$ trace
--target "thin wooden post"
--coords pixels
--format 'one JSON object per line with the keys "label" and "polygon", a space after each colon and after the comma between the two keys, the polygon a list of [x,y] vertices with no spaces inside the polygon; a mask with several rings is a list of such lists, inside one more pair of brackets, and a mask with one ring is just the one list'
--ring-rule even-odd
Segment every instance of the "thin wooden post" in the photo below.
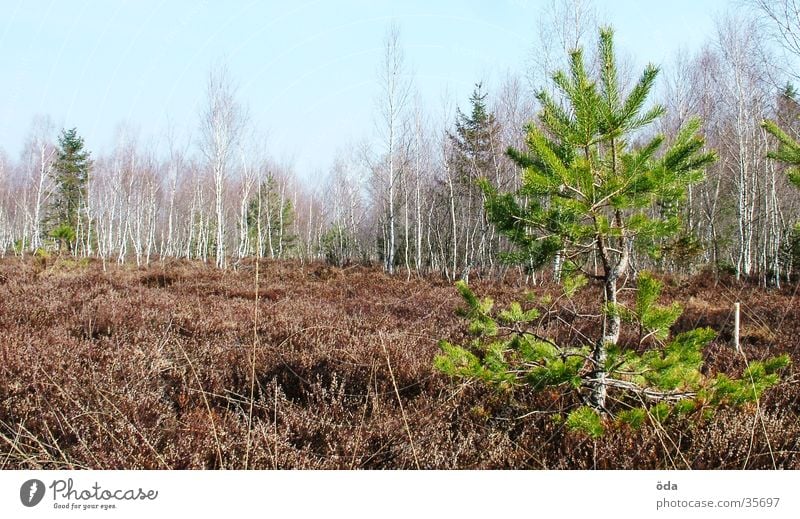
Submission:
{"label": "thin wooden post", "polygon": [[736,353],[740,352],[740,304],[741,303],[737,302],[734,304],[735,308],[734,336],[734,343]]}

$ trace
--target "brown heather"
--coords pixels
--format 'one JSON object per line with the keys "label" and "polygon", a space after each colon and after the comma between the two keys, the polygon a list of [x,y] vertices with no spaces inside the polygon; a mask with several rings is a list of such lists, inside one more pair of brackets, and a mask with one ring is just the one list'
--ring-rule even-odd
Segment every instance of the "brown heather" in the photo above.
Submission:
{"label": "brown heather", "polygon": [[[261,262],[257,320],[253,323],[256,302],[255,265],[251,262],[223,272],[196,263],[174,261],[144,269],[62,261],[50,266],[8,258],[0,262],[0,468],[109,468],[118,469],[193,468],[399,469],[412,468],[653,469],[657,468],[800,469],[800,391],[795,370],[799,363],[800,312],[796,286],[774,291],[702,276],[687,280],[666,279],[665,299],[683,301],[687,310],[673,331],[711,325],[720,335],[707,351],[707,370],[741,373],[745,360],[730,350],[733,300],[742,301],[744,354],[751,360],[788,351],[794,362],[780,385],[768,391],[757,407],[723,411],[709,421],[696,417],[646,424],[639,430],[616,426],[598,441],[566,431],[556,414],[579,404],[570,397],[555,393],[519,394],[513,400],[473,385],[458,385],[431,369],[439,338],[465,342],[465,323],[453,313],[461,305],[455,288],[440,279],[407,280],[362,267],[338,269],[316,264]],[[563,341],[578,341],[578,332],[595,335],[597,323],[590,318],[572,320],[568,313],[556,312],[550,318],[547,333]],[[504,302],[522,298],[525,291],[510,279],[502,283],[474,282],[475,293]],[[596,296],[595,287],[578,296],[577,308],[587,314]],[[554,288],[540,285],[531,290],[541,296]],[[559,316],[573,322],[566,328]]]}

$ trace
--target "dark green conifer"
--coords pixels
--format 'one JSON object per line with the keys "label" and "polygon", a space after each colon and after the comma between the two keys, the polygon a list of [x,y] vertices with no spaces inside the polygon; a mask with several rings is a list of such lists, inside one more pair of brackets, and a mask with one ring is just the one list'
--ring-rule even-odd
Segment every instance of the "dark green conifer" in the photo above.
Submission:
{"label": "dark green conifer", "polygon": [[[294,247],[297,238],[293,231],[294,227],[295,213],[292,201],[289,197],[282,194],[278,182],[271,173],[259,186],[259,190],[249,203],[247,210],[247,221],[250,244],[255,247],[261,246],[262,254],[268,257],[282,257]],[[258,235],[259,229],[262,235],[260,241]],[[259,225],[259,213],[261,221]]]}
{"label": "dark green conifer", "polygon": [[68,130],[63,130],[58,140],[58,146],[57,157],[53,168],[55,187],[55,192],[50,204],[49,213],[50,235],[59,241],[59,250],[64,244],[69,248],[73,247],[80,224],[86,206],[88,177],[92,164],[89,152],[84,149],[84,141],[77,133],[76,127]]}
{"label": "dark green conifer", "polygon": [[495,149],[500,128],[494,114],[489,111],[486,105],[487,94],[483,89],[482,83],[477,83],[470,98],[471,112],[466,115],[458,109],[455,124],[455,132],[448,135],[454,147],[454,152],[451,158],[454,168],[458,172],[459,180],[470,187],[478,178],[492,178],[496,169],[494,159]]}

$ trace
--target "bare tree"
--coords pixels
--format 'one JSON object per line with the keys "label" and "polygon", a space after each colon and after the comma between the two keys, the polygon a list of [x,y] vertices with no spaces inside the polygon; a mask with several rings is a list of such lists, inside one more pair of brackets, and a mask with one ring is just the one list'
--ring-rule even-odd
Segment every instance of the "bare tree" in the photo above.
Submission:
{"label": "bare tree", "polygon": [[587,40],[593,37],[600,23],[598,11],[593,0],[550,0],[540,9],[537,25],[537,39],[535,47],[531,53],[532,66],[528,70],[528,80],[532,89],[537,90],[544,86],[553,92],[549,79],[552,72],[563,67],[570,52],[580,47],[586,47]]}
{"label": "bare tree", "polygon": [[[162,239],[160,252],[161,256],[178,256],[179,252],[176,243],[175,231],[176,225],[176,205],[179,182],[183,171],[186,167],[186,158],[190,142],[188,138],[183,145],[179,145],[174,129],[169,129],[166,137],[168,149],[165,168],[167,177],[162,180],[167,181],[167,213],[166,230],[162,229]],[[167,236],[163,236],[164,230]]]}
{"label": "bare tree", "polygon": [[[238,257],[243,258],[251,252],[250,235],[250,223],[247,218],[251,200],[251,193],[254,187],[260,190],[257,194],[259,205],[261,196],[260,189],[260,164],[263,159],[260,155],[258,140],[254,135],[250,135],[246,144],[241,142],[237,148],[237,153],[240,165],[238,182],[239,188],[239,213],[238,222],[239,234]],[[257,212],[260,216],[260,207],[257,207]]]}
{"label": "bare tree", "polygon": [[14,241],[13,217],[11,208],[14,204],[12,203],[13,193],[10,168],[11,166],[5,152],[0,148],[0,256],[5,256],[10,246]]}
{"label": "bare tree", "polygon": [[382,122],[381,134],[385,145],[385,175],[387,190],[387,224],[387,238],[385,248],[385,259],[386,269],[390,274],[394,272],[395,252],[395,199],[397,167],[397,152],[398,134],[403,114],[410,94],[411,84],[406,72],[403,52],[400,46],[400,34],[399,27],[393,22],[389,27],[385,36],[383,62],[379,72],[379,79],[381,86],[381,96],[379,103]]}
{"label": "bare tree", "polygon": [[52,139],[55,132],[55,127],[49,117],[35,117],[25,145],[23,161],[29,181],[33,190],[33,201],[30,249],[35,250],[42,246],[42,229],[43,211],[51,194],[52,186],[52,180],[51,173],[57,149]]}
{"label": "bare tree", "polygon": [[421,97],[418,93],[414,99],[412,122],[413,132],[412,159],[413,163],[412,168],[414,180],[414,216],[416,225],[415,240],[415,269],[419,274],[423,269],[422,250],[423,244],[423,220],[422,216],[425,202],[423,195],[423,186],[428,182],[431,168],[431,153],[430,138],[425,128],[430,124],[426,121]]}
{"label": "bare tree", "polygon": [[746,0],[754,8],[769,30],[769,34],[781,47],[791,58],[784,63],[779,65],[776,61],[771,64],[774,66],[778,66],[783,72],[796,80],[800,79],[799,75],[795,66],[800,55],[800,2],[796,0]]}
{"label": "bare tree", "polygon": [[755,224],[759,175],[766,153],[759,123],[766,114],[766,94],[759,45],[758,29],[752,21],[740,17],[728,16],[719,22],[717,42],[723,65],[719,84],[723,91],[720,98],[729,118],[729,131],[724,133],[722,143],[727,153],[732,157],[731,166],[733,184],[736,190],[738,249],[735,261],[738,276],[742,274],[749,275],[753,269]]}
{"label": "bare tree", "polygon": [[236,89],[225,66],[219,65],[209,73],[206,90],[206,106],[202,114],[200,129],[200,149],[213,176],[214,183],[216,238],[216,266],[223,269],[226,264],[224,196],[231,159],[241,136],[247,120],[246,111],[236,99]]}
{"label": "bare tree", "polygon": [[[664,75],[664,100],[663,104],[667,110],[665,115],[661,118],[660,123],[662,133],[671,139],[675,137],[688,119],[697,114],[698,99],[692,93],[692,60],[690,56],[685,50],[681,49],[676,55],[673,62]],[[695,209],[695,187],[692,183],[688,187],[685,215],[686,228],[690,236],[694,234],[696,224]]]}

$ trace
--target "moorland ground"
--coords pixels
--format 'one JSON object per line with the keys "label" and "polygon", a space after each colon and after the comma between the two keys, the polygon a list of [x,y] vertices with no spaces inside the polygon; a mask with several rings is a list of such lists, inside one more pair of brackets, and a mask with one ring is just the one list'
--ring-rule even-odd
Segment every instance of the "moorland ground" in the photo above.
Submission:
{"label": "moorland ground", "polygon": [[[653,469],[657,468],[800,469],[800,389],[795,372],[799,362],[800,311],[797,282],[776,290],[709,274],[665,279],[664,302],[679,301],[686,307],[673,332],[710,325],[719,336],[704,352],[707,372],[741,373],[747,359],[759,359],[785,352],[794,360],[780,383],[766,392],[758,405],[720,411],[712,420],[691,416],[644,424],[639,430],[618,424],[597,440],[566,429],[559,415],[581,403],[571,394],[518,392],[512,397],[448,379],[431,367],[440,339],[466,343],[466,322],[455,314],[462,303],[452,284],[440,278],[390,277],[376,268],[261,261],[257,286],[255,262],[245,262],[230,270],[218,270],[197,262],[168,261],[141,268],[86,261],[6,258],[0,262],[0,468],[260,468],[346,469],[409,468]],[[575,297],[575,309],[588,317],[577,318],[564,308],[552,311],[540,325],[556,341],[580,341],[597,335],[599,321],[591,316],[600,288],[589,286]],[[525,286],[512,270],[504,280],[472,280],[474,291],[503,303],[558,290],[552,285]],[[742,356],[731,347],[733,301],[742,301]]]}

